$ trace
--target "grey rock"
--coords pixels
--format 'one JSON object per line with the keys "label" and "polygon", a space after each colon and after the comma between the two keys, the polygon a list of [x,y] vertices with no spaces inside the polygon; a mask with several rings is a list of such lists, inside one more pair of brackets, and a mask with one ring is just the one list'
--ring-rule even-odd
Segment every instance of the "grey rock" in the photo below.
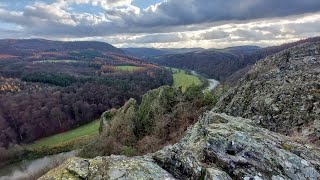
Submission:
{"label": "grey rock", "polygon": [[232,180],[232,178],[225,172],[215,168],[207,168],[206,171],[205,179],[210,180]]}
{"label": "grey rock", "polygon": [[78,175],[81,178],[86,178],[88,176],[89,172],[89,162],[86,160],[81,159],[79,158],[75,158],[74,160],[69,162],[67,166],[67,169],[70,173]]}
{"label": "grey rock", "polygon": [[222,114],[218,114],[211,112],[207,112],[200,118],[199,122],[195,124],[193,128],[189,129],[183,139],[178,143],[172,146],[168,146],[154,154],[154,158],[159,165],[175,176],[184,179],[197,179],[203,177],[210,179],[214,177],[218,179],[282,179],[320,179],[320,150],[310,145],[303,145],[290,138],[277,133],[274,133],[262,128],[256,127],[252,121],[244,118],[237,118]]}
{"label": "grey rock", "polygon": [[[41,176],[40,180],[54,179],[58,180],[67,179],[73,180],[74,179],[80,179],[99,180],[103,179],[114,180],[139,180],[143,179],[166,180],[174,179],[175,178],[166,171],[158,166],[151,158],[147,156],[143,157],[136,157],[130,158],[123,156],[116,156],[112,155],[107,157],[97,157],[93,159],[89,159],[75,158],[70,159],[61,165],[57,168],[52,170],[42,177]],[[83,171],[84,168],[87,171]]]}
{"label": "grey rock", "polygon": [[318,52],[320,51],[320,42],[315,43],[309,43],[300,45],[271,56],[257,63],[245,76],[238,84],[235,88],[231,89],[218,103],[214,111],[234,116],[252,119],[256,124],[262,127],[267,128],[272,131],[279,132],[286,135],[299,136],[316,144],[320,144],[320,133],[319,129],[320,113],[320,56]]}

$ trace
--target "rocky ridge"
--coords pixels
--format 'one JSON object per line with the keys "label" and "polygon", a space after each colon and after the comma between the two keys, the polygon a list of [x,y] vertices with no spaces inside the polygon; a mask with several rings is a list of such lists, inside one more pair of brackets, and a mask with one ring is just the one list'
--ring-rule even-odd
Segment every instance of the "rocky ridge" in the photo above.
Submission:
{"label": "rocky ridge", "polygon": [[207,112],[200,117],[198,122],[193,127],[189,128],[185,136],[177,144],[166,147],[155,153],[146,155],[142,157],[130,157],[118,156],[98,157],[91,159],[74,158],[67,161],[59,167],[49,172],[40,179],[175,179],[197,179],[201,178],[208,179],[220,179],[224,180],[239,179],[271,179],[275,180],[290,179],[320,179],[320,150],[310,145],[304,145],[295,141],[292,138],[261,128],[255,126],[254,122],[248,119],[234,117],[223,114],[219,114],[211,112]]}
{"label": "rocky ridge", "polygon": [[238,116],[251,119],[259,125],[273,131],[282,133],[286,135],[299,136],[305,137],[314,143],[319,144],[320,132],[320,42],[316,43],[308,43],[297,46],[268,57],[264,60],[257,63],[245,76],[238,84],[238,85],[226,94],[218,103],[215,112],[223,112],[233,116]]}

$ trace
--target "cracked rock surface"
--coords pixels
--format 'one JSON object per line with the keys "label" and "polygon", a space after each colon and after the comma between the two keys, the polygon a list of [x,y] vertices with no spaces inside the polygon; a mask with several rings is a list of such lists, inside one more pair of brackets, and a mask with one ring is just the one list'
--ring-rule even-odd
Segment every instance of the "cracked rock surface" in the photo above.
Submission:
{"label": "cracked rock surface", "polygon": [[310,145],[304,145],[295,141],[291,138],[268,130],[263,128],[256,127],[252,120],[234,117],[223,114],[214,113],[210,111],[202,115],[199,120],[193,127],[189,128],[185,136],[177,144],[166,147],[156,153],[141,157],[130,157],[119,156],[97,157],[93,159],[88,159],[74,158],[70,159],[57,168],[52,170],[40,179],[175,179],[215,179],[220,180],[243,179],[271,179],[275,180],[292,179],[320,179],[320,150]]}

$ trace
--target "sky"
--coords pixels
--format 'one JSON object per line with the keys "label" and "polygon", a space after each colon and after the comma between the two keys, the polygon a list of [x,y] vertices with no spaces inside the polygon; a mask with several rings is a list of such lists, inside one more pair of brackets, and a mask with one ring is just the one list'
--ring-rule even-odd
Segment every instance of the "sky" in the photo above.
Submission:
{"label": "sky", "polygon": [[39,38],[68,41],[101,41],[110,43],[118,47],[143,47],[166,48],[192,48],[196,47],[209,48],[221,48],[233,46],[247,45],[270,46],[290,42],[309,37],[320,36],[320,0],[0,0],[0,39],[10,38],[14,39]]}

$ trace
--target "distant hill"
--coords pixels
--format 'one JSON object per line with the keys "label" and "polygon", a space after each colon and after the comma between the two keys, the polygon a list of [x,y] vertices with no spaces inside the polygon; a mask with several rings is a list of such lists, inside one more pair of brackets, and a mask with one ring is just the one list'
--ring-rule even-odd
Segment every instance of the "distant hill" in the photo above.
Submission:
{"label": "distant hill", "polygon": [[256,46],[247,46],[231,47],[223,49],[212,49],[193,52],[184,53],[180,54],[174,54],[164,55],[148,58],[147,60],[161,65],[166,66],[193,70],[198,72],[211,78],[214,78],[218,80],[227,82],[232,85],[235,85],[242,76],[251,69],[251,66],[261,59],[284,50],[303,43],[310,42],[315,42],[320,41],[320,37],[310,38],[301,40],[296,42],[288,43],[277,46],[273,46],[265,48],[261,48]]}
{"label": "distant hill", "polygon": [[260,50],[262,48],[255,46],[242,46],[238,47],[233,47],[222,49],[215,49],[205,50],[193,52],[178,54],[173,54],[154,57],[149,59],[150,61],[166,66],[188,69],[194,70],[200,73],[219,80],[224,80],[234,72],[246,66],[248,62],[246,57]]}
{"label": "distant hill", "polygon": [[173,49],[167,48],[155,49],[157,48],[122,48],[123,52],[124,50],[127,55],[138,57],[141,58],[150,58],[150,57],[166,55],[171,54],[176,54],[192,52],[204,50],[205,49],[199,48],[180,48],[182,49],[177,48]]}
{"label": "distant hill", "polygon": [[62,56],[62,55],[66,56],[74,53],[89,52],[95,54],[103,54],[108,53],[125,54],[122,50],[115,47],[107,43],[102,42],[88,41],[69,42],[61,41],[55,41],[40,39],[24,39],[20,40],[12,39],[2,39],[0,42],[0,58],[11,57],[24,57],[39,55],[45,56],[52,55],[58,55]]}

